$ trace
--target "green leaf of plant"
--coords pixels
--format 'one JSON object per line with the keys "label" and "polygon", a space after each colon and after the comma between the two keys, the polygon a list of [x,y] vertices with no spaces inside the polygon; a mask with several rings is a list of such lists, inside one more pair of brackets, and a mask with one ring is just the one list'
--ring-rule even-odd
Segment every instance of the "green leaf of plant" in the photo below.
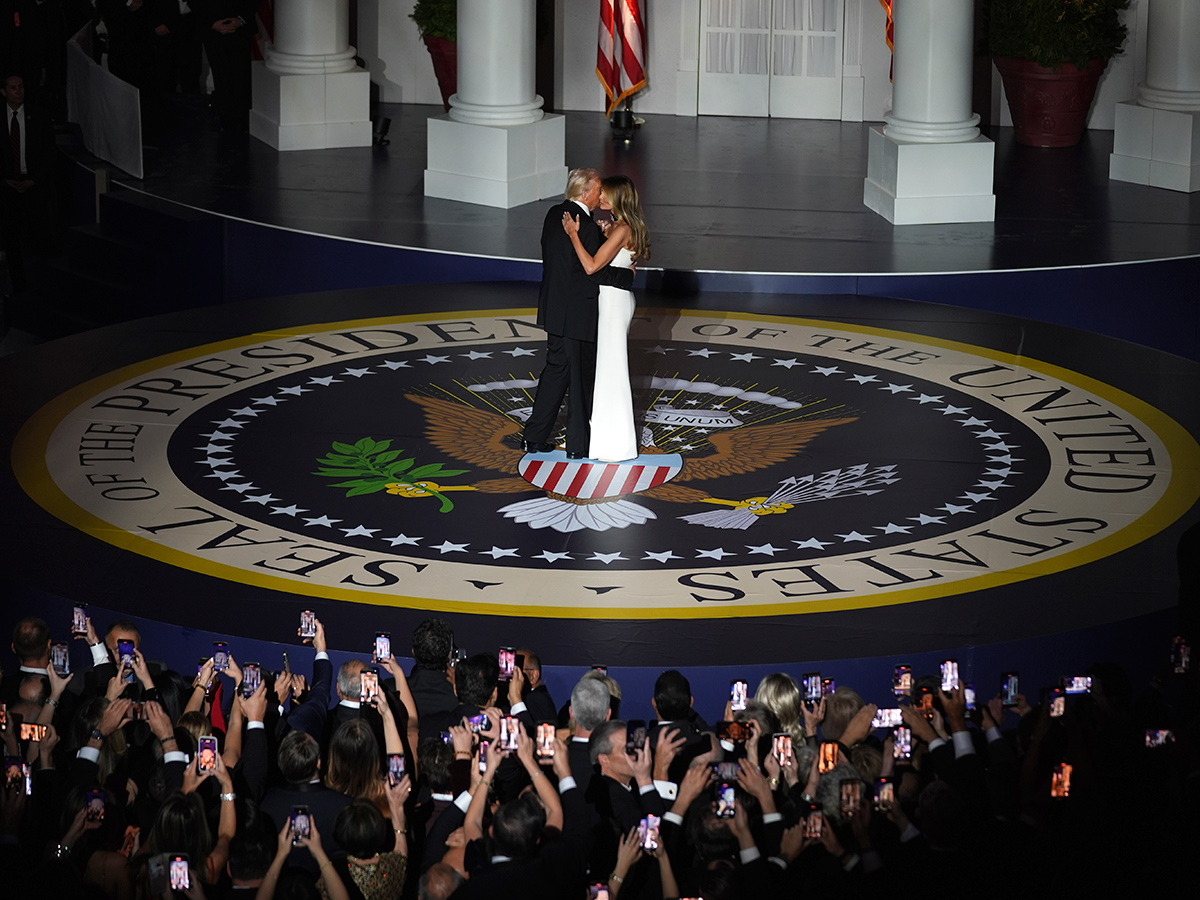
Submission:
{"label": "green leaf of plant", "polygon": [[412,460],[403,460],[389,464],[382,470],[389,475],[395,475],[408,469],[412,465]]}
{"label": "green leaf of plant", "polygon": [[397,450],[380,453],[373,459],[374,465],[378,466],[387,463],[389,463],[396,459],[404,451]]}
{"label": "green leaf of plant", "polygon": [[370,453],[375,448],[375,441],[369,437],[365,437],[354,443],[354,446],[358,451],[364,454]]}
{"label": "green leaf of plant", "polygon": [[360,465],[363,459],[358,456],[350,456],[334,454],[329,454],[317,461],[323,464],[344,465]]}
{"label": "green leaf of plant", "polygon": [[331,447],[340,454],[346,454],[353,457],[357,457],[360,455],[357,447],[353,445],[349,445],[338,441],[333,441]]}
{"label": "green leaf of plant", "polygon": [[334,487],[354,487],[370,485],[375,485],[382,488],[388,483],[388,479],[376,478],[360,478],[333,484]]}
{"label": "green leaf of plant", "polygon": [[374,485],[366,485],[353,488],[346,493],[347,497],[363,495],[378,492],[384,490],[384,485],[381,483]]}
{"label": "green leaf of plant", "polygon": [[356,468],[352,469],[338,468],[323,468],[311,474],[314,474],[329,477],[360,476],[365,476],[372,473]]}
{"label": "green leaf of plant", "polygon": [[413,469],[409,472],[407,477],[414,479],[418,479],[428,477],[438,473],[440,469],[440,464],[431,464],[423,465]]}
{"label": "green leaf of plant", "polygon": [[[377,453],[388,450],[393,442],[390,440],[383,440],[385,441],[375,442],[370,452]],[[403,452],[402,450],[397,452]]]}

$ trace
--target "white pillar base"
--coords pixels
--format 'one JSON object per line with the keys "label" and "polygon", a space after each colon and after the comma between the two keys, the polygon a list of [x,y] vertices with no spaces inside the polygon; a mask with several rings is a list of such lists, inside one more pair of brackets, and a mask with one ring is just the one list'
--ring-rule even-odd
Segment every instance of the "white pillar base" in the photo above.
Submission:
{"label": "white pillar base", "polygon": [[1170,110],[1143,106],[1134,101],[1117,103],[1115,115],[1114,151],[1110,157],[1110,179],[1189,193],[1200,191],[1200,110]]}
{"label": "white pillar base", "polygon": [[427,161],[424,195],[506,209],[547,198],[561,196],[568,175],[565,160],[565,117],[548,113],[537,121],[521,125],[503,126],[470,124],[452,120],[447,113],[429,119],[427,125]]}
{"label": "white pillar base", "polygon": [[883,126],[872,126],[869,133],[868,171],[864,183],[864,204],[894,225],[970,222],[990,222],[995,220],[995,197],[993,190],[994,144],[984,136],[960,143],[916,143],[898,140],[885,134]]}
{"label": "white pillar base", "polygon": [[253,86],[250,134],[279,151],[371,146],[372,128],[369,116],[370,86],[369,74],[364,69],[332,74],[289,75],[272,71],[264,62],[254,62],[252,72]]}

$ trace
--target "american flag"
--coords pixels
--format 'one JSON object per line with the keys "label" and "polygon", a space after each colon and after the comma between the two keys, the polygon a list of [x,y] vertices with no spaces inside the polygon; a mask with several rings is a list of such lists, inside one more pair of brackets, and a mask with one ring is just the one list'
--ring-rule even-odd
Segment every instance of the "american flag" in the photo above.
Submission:
{"label": "american flag", "polygon": [[645,28],[639,0],[601,0],[598,57],[596,72],[607,94],[606,115],[610,115],[620,102],[646,85],[645,64]]}
{"label": "american flag", "polygon": [[[892,12],[893,0],[880,0],[880,4],[884,8],[887,17],[886,22],[885,35],[886,43],[890,50],[894,50],[893,44],[894,30],[893,16]],[[888,77],[891,78],[891,70]]]}

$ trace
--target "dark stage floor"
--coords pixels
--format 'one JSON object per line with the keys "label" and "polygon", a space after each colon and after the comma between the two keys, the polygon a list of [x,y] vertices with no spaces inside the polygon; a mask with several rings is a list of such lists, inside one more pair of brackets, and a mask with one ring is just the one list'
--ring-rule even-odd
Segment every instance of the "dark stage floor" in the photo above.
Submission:
{"label": "dark stage floor", "polygon": [[[653,237],[652,268],[692,271],[839,274],[964,272],[1095,265],[1200,254],[1200,194],[1189,195],[1107,180],[1112,132],[1090,131],[1076,148],[1048,150],[1016,146],[1010,129],[996,128],[996,222],[895,227],[862,205],[869,124],[803,120],[651,116],[630,145],[615,142],[601,113],[567,113],[567,165],[588,165],[631,176],[641,191]],[[380,113],[393,119],[388,147],[279,153],[250,137],[212,132],[205,117],[186,109],[146,155],[146,179],[125,182],[162,197],[232,217],[368,242],[521,260],[535,259],[545,203],[530,204],[507,211],[423,197],[422,187],[426,153],[426,119],[441,112],[437,106],[383,105]]]}

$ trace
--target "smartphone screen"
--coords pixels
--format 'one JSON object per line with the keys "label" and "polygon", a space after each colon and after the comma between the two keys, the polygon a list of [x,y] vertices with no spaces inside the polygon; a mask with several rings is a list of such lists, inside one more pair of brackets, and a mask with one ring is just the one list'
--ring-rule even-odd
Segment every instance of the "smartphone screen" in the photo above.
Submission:
{"label": "smartphone screen", "polygon": [[228,668],[228,645],[224,642],[213,642],[213,649],[212,658],[215,669],[223,671]]}
{"label": "smartphone screen", "polygon": [[648,851],[656,850],[659,846],[661,817],[651,814],[642,819],[639,824],[638,833],[642,848]]}
{"label": "smartphone screen", "polygon": [[1145,732],[1145,746],[1148,748],[1162,747],[1174,742],[1174,736],[1172,730],[1156,729],[1147,729]]}
{"label": "smartphone screen", "polygon": [[607,885],[597,883],[589,886],[588,900],[610,900],[610,893]]}
{"label": "smartphone screen", "polygon": [[490,730],[490,723],[486,715],[482,713],[468,719],[469,730],[474,733]]}
{"label": "smartphone screen", "polygon": [[1001,685],[1001,698],[1003,706],[1010,707],[1017,705],[1017,696],[1020,692],[1019,683],[1019,674],[1016,672],[1007,672],[1002,674]]}
{"label": "smartphone screen", "polygon": [[831,771],[837,766],[839,757],[839,749],[837,743],[827,741],[820,744],[820,753],[818,765],[818,771],[823,774]]}
{"label": "smartphone screen", "polygon": [[730,684],[730,693],[731,711],[745,710],[748,697],[748,683],[743,680],[733,680]]}
{"label": "smartphone screen", "polygon": [[499,680],[504,681],[508,681],[512,678],[515,665],[515,650],[511,647],[501,647],[498,652]]}
{"label": "smartphone screen", "polygon": [[973,683],[967,683],[964,688],[965,709],[969,711],[974,711],[976,708],[976,694]]}
{"label": "smartphone screen", "polygon": [[718,781],[715,787],[715,796],[716,808],[715,813],[718,818],[732,818],[736,811],[736,796],[735,781]]}
{"label": "smartphone screen", "polygon": [[378,685],[378,675],[375,671],[369,670],[363,670],[360,674],[360,703],[365,704],[372,703],[378,694],[379,690]]}
{"label": "smartphone screen", "polygon": [[1064,692],[1058,688],[1054,688],[1049,691],[1047,701],[1050,705],[1049,716],[1055,718],[1064,716],[1066,706]]}
{"label": "smartphone screen", "polygon": [[87,635],[87,612],[86,605],[77,605],[73,606],[71,635]]}
{"label": "smartphone screen", "polygon": [[100,822],[104,820],[105,804],[105,797],[103,789],[92,789],[87,792],[86,798],[87,810],[85,816],[87,821],[92,822]]}
{"label": "smartphone screen", "polygon": [[882,810],[885,804],[893,804],[895,801],[895,788],[893,780],[885,777],[881,777],[876,779],[874,786],[874,802],[876,810]]}
{"label": "smartphone screen", "polygon": [[1179,674],[1185,673],[1189,670],[1190,664],[1190,647],[1186,642],[1182,636],[1176,636],[1173,640],[1170,655],[1170,663],[1174,673]]}
{"label": "smartphone screen", "polygon": [[728,722],[719,722],[716,726],[716,732],[718,739],[732,743],[744,743],[750,738],[751,733],[749,724],[745,722],[733,721]]}
{"label": "smartphone screen", "polygon": [[126,827],[121,847],[119,851],[125,858],[130,858],[133,852],[140,831],[140,827],[131,825]]}
{"label": "smartphone screen", "polygon": [[380,632],[376,634],[373,652],[373,659],[375,663],[380,663],[386,660],[391,656],[390,639],[390,634]]}
{"label": "smartphone screen", "polygon": [[556,731],[554,722],[542,722],[537,725],[536,740],[536,755],[541,759],[552,759],[554,755]]}
{"label": "smartphone screen", "polygon": [[822,696],[834,693],[836,690],[836,681],[832,678],[822,679]]}
{"label": "smartphone screen", "polygon": [[261,684],[262,679],[260,663],[254,662],[247,662],[243,667],[243,673],[242,692],[245,697],[250,697]]}
{"label": "smartphone screen", "polygon": [[911,760],[912,754],[912,734],[911,729],[901,726],[894,729],[893,734],[893,759],[899,761],[906,761]]}
{"label": "smartphone screen", "polygon": [[906,696],[910,695],[912,686],[912,671],[910,666],[906,665],[899,665],[894,667],[894,672],[892,688],[893,693],[897,696]]}
{"label": "smartphone screen", "polygon": [[406,772],[406,766],[404,754],[393,753],[388,755],[388,776],[390,784],[394,787],[402,779]]}
{"label": "smartphone screen", "polygon": [[316,633],[316,620],[315,613],[310,610],[305,610],[300,614],[299,635],[301,638],[308,639],[315,637]]}
{"label": "smartphone screen", "polygon": [[518,744],[518,730],[517,719],[507,715],[500,720],[499,748],[506,751],[516,751]]}
{"label": "smartphone screen", "polygon": [[1072,765],[1067,763],[1057,764],[1052,772],[1050,794],[1052,798],[1065,798],[1069,796],[1072,769]]}
{"label": "smartphone screen", "polygon": [[1091,692],[1092,682],[1091,676],[1069,676],[1063,678],[1063,688],[1065,693],[1073,695],[1087,693]]}
{"label": "smartphone screen", "polygon": [[217,765],[218,745],[217,738],[209,735],[198,738],[197,761],[197,771],[202,774],[216,771]]}
{"label": "smartphone screen", "polygon": [[822,684],[821,677],[819,672],[806,673],[803,677],[803,684],[804,698],[806,702],[815,703],[820,701],[822,694]]}
{"label": "smartphone screen", "polygon": [[70,662],[68,645],[64,643],[57,643],[52,646],[51,653],[51,663],[56,672],[60,675],[65,676],[70,674]]}
{"label": "smartphone screen", "polygon": [[853,818],[860,811],[862,796],[862,783],[857,779],[844,779],[839,782],[840,792],[840,804],[842,816],[847,819]]}
{"label": "smartphone screen", "polygon": [[[23,778],[22,761],[18,756],[5,756],[5,775],[6,789],[13,790],[17,788]],[[101,802],[103,799],[103,795],[101,791]]]}
{"label": "smartphone screen", "polygon": [[817,840],[821,838],[824,823],[824,819],[822,811],[820,807],[813,807],[808,813],[804,820],[803,827],[803,833],[806,838]]}
{"label": "smartphone screen", "polygon": [[631,758],[636,751],[645,747],[646,737],[646,724],[644,720],[636,719],[632,719],[627,722],[626,752]]}
{"label": "smartphone screen", "polygon": [[30,763],[22,763],[22,773],[24,781],[24,792],[27,797],[32,796],[32,769]]}
{"label": "smartphone screen", "polygon": [[793,755],[792,739],[790,735],[785,733],[775,733],[772,738],[772,751],[774,756],[781,766],[789,764],[792,759]]}
{"label": "smartphone screen", "polygon": [[126,681],[133,681],[135,676],[132,668],[134,657],[134,645],[132,641],[124,640],[117,641],[117,650],[120,666],[122,679]]}
{"label": "smartphone screen", "polygon": [[948,659],[941,662],[940,666],[941,682],[941,690],[947,694],[959,686],[959,673],[957,660]]}
{"label": "smartphone screen", "polygon": [[871,727],[880,729],[893,728],[903,724],[900,708],[878,708],[872,722]]}
{"label": "smartphone screen", "polygon": [[46,730],[46,725],[42,724],[28,723],[21,723],[20,739],[24,741],[40,742],[43,740]]}
{"label": "smartphone screen", "polygon": [[7,730],[7,705],[0,701],[0,732],[3,732]]}
{"label": "smartphone screen", "polygon": [[481,775],[486,774],[488,762],[488,752],[490,744],[489,741],[483,740],[479,744],[479,755],[478,770]]}
{"label": "smartphone screen", "polygon": [[168,868],[170,889],[179,891],[190,890],[190,874],[188,857],[184,855],[172,855]]}
{"label": "smartphone screen", "polygon": [[292,833],[292,846],[298,845],[303,839],[307,839],[311,834],[311,821],[308,806],[294,806],[291,811],[290,818]]}

